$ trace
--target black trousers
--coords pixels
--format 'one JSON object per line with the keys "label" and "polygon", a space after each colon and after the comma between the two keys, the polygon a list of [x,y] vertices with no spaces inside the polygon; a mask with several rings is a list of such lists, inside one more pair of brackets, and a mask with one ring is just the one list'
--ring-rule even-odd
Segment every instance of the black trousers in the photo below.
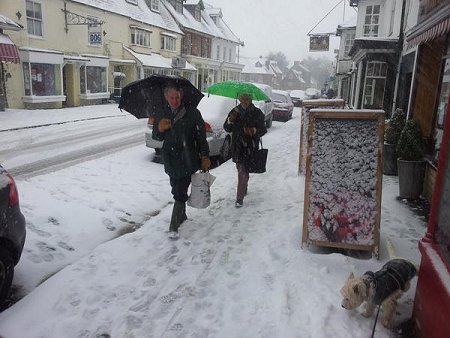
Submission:
{"label": "black trousers", "polygon": [[188,201],[188,190],[189,186],[191,183],[191,176],[187,176],[189,177],[185,177],[177,179],[170,177],[170,183],[172,188],[171,192],[175,201],[184,202]]}

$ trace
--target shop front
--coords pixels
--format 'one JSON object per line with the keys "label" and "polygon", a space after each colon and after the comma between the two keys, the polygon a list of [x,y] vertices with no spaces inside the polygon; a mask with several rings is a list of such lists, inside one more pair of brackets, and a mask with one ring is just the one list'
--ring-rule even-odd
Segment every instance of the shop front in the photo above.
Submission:
{"label": "shop front", "polygon": [[418,24],[409,31],[406,38],[410,48],[417,47],[417,59],[415,75],[413,82],[413,98],[409,113],[419,123],[423,137],[428,141],[427,168],[423,193],[431,202],[431,209],[428,224],[427,232],[418,245],[422,256],[417,284],[413,315],[419,337],[450,337],[450,322],[447,317],[450,312],[450,215],[449,211],[450,199],[450,17],[450,2],[443,0],[439,1],[422,0]]}
{"label": "shop front", "polygon": [[63,94],[63,78],[62,71],[64,59],[63,53],[58,51],[20,47],[19,52],[22,64],[23,80],[23,91],[22,100],[25,108],[35,109],[44,108],[62,108],[62,102],[67,98]]}

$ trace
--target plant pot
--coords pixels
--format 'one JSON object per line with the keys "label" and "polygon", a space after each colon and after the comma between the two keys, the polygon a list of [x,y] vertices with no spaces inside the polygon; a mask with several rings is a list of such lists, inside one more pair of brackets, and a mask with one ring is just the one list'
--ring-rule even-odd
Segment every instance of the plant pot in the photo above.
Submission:
{"label": "plant pot", "polygon": [[384,143],[383,148],[383,174],[388,175],[395,175],[395,177],[398,173],[397,160],[396,145],[392,144]]}
{"label": "plant pot", "polygon": [[418,199],[422,193],[425,171],[426,161],[407,161],[398,159],[397,162],[398,167],[399,185],[399,195],[401,198],[412,199]]}

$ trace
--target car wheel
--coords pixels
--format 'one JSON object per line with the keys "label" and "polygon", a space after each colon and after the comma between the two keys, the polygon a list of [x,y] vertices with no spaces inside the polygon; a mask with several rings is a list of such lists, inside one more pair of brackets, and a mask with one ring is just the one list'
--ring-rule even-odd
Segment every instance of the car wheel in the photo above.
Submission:
{"label": "car wheel", "polygon": [[225,139],[220,152],[220,159],[222,163],[227,161],[231,156],[231,139],[228,135]]}
{"label": "car wheel", "polygon": [[11,285],[13,279],[14,271],[14,261],[12,256],[10,252],[3,248],[0,248],[0,304],[2,304],[8,295]]}
{"label": "car wheel", "polygon": [[271,128],[272,124],[273,117],[271,117],[267,120],[266,121],[266,127],[267,129]]}

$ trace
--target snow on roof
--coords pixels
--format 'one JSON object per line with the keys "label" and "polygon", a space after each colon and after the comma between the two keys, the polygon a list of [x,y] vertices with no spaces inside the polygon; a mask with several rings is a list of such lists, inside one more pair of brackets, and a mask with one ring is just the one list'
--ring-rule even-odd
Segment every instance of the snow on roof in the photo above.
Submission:
{"label": "snow on roof", "polygon": [[138,1],[136,6],[124,0],[73,0],[71,1],[83,4],[128,17],[134,20],[154,26],[164,28],[171,31],[182,34],[182,32],[167,10],[164,6],[159,6],[160,12],[158,13],[150,10],[144,0]]}
{"label": "snow on roof", "polygon": [[[125,47],[122,47],[135,57],[144,66],[152,67],[156,68],[173,69],[172,64],[172,59],[164,57],[159,54],[154,53],[150,54],[144,54],[135,52],[129,48]],[[185,70],[196,70],[196,68],[187,62],[186,63]]]}
{"label": "snow on roof", "polygon": [[[216,37],[231,41],[238,44],[240,43],[240,39],[235,35],[223,19],[221,9],[212,7],[211,5],[205,4],[205,9],[202,14],[203,19],[207,22],[209,27],[215,32]],[[216,17],[216,21],[212,20],[212,16]]]}
{"label": "snow on roof", "polygon": [[170,3],[166,2],[161,2],[161,4],[164,4],[171,14],[175,20],[178,23],[185,28],[196,31],[202,33],[214,36],[214,28],[212,28],[204,21],[206,20],[197,21],[187,9],[183,9],[183,13],[178,13],[175,9]]}
{"label": "snow on roof", "polygon": [[240,59],[240,63],[244,65],[244,67],[242,71],[242,73],[256,74],[265,74],[274,75],[274,74],[273,70],[266,67],[266,58],[261,57],[259,58],[245,57],[241,57]]}
{"label": "snow on roof", "polygon": [[9,30],[19,30],[23,28],[22,26],[14,22],[14,21],[7,17],[1,14],[0,15],[0,28],[2,29]]}

